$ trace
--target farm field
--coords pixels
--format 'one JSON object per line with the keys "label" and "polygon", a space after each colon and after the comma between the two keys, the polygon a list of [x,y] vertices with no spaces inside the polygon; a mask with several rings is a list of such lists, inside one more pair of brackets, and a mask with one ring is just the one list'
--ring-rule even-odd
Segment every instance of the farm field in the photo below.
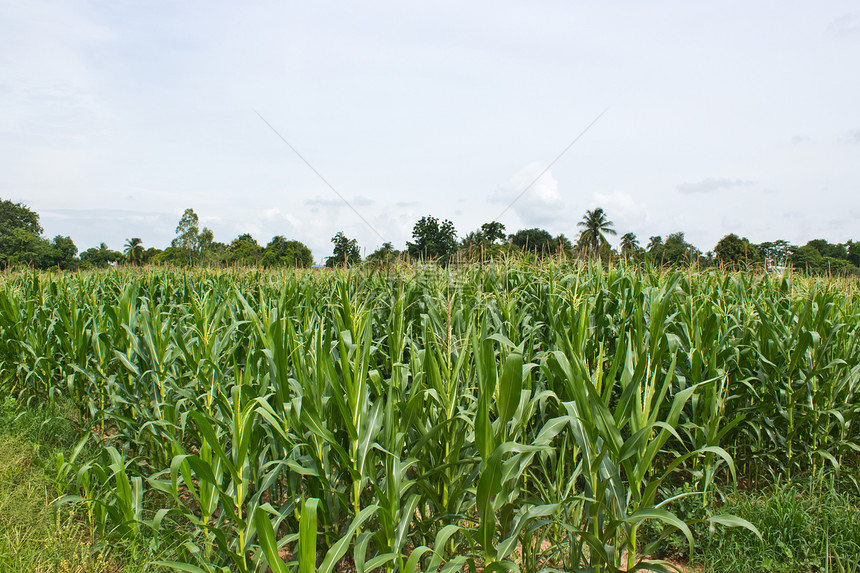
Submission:
{"label": "farm field", "polygon": [[[804,567],[851,567],[860,551],[860,301],[857,280],[641,269],[577,263],[513,261],[479,267],[312,272],[298,271],[133,269],[73,274],[19,273],[0,278],[0,380],[4,397],[25,411],[52,408],[66,412],[80,442],[48,465],[62,510],[72,510],[102,543],[136,547],[148,556],[150,570],[215,571],[602,571],[671,569],[678,558],[711,568],[694,557],[709,546],[770,555],[768,530],[790,528],[790,523],[769,524],[763,508],[775,500],[799,499],[798,484],[816,484],[829,500],[824,562],[801,561]],[[808,515],[810,508],[785,508],[777,516]],[[768,570],[769,565],[747,561],[748,570]],[[740,504],[751,495],[763,495],[756,503]]]}

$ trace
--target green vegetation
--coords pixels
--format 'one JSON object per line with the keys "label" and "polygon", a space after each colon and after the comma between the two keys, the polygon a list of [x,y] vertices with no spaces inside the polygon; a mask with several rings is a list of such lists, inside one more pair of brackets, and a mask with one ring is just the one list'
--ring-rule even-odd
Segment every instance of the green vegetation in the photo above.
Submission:
{"label": "green vegetation", "polygon": [[860,571],[860,493],[853,486],[850,493],[841,490],[832,478],[821,480],[816,479],[792,484],[773,483],[762,491],[738,491],[726,496],[724,509],[757,524],[764,542],[758,544],[755,538],[738,530],[708,537],[697,560],[705,564],[718,563],[719,569],[711,565],[711,569],[742,573],[791,572],[804,572],[820,569],[834,571]]}
{"label": "green vegetation", "polygon": [[331,240],[334,245],[332,256],[327,258],[326,263],[327,267],[356,265],[361,262],[361,256],[357,240],[346,237],[342,232],[338,232]]}
{"label": "green vegetation", "polygon": [[[459,240],[452,222],[426,215],[414,224],[411,241],[402,252],[387,242],[370,254],[364,262],[371,268],[390,267],[411,261],[434,262],[442,265],[482,263],[525,254],[535,257],[559,256],[564,258],[597,259],[609,264],[621,260],[654,266],[708,268],[715,267],[725,270],[781,271],[788,268],[809,274],[835,276],[860,276],[860,246],[850,240],[843,244],[817,239],[799,247],[782,240],[757,245],[734,234],[724,236],[711,252],[704,253],[686,241],[683,232],[651,237],[645,250],[641,247],[635,233],[622,234],[618,252],[612,248],[606,237],[617,233],[601,207],[588,211],[576,226],[580,228],[574,245],[563,233],[553,237],[548,231],[538,228],[522,229],[505,236],[505,226],[497,221],[485,223]],[[115,264],[201,267],[248,266],[306,268],[314,265],[311,250],[301,242],[277,235],[263,248],[251,234],[242,234],[228,245],[215,240],[213,230],[199,227],[199,216],[191,209],[186,209],[176,227],[176,236],[166,249],[144,248],[142,238],[136,237],[127,239],[122,253],[112,250],[104,243],[84,251],[77,257],[77,249],[70,237],[56,236],[52,241],[42,238],[38,214],[18,203],[0,200],[0,269],[28,268],[67,270],[106,268]],[[362,262],[358,241],[338,232],[331,240],[334,246],[332,256],[326,258],[325,266],[355,266]]]}
{"label": "green vegetation", "polygon": [[[854,280],[674,271],[545,260],[527,265],[512,259],[472,268],[403,267],[395,273],[343,269],[328,273],[246,270],[178,272],[142,269],[74,274],[8,273],[0,286],[0,388],[30,410],[65,408],[78,430],[49,468],[63,508],[74,508],[101,547],[126,547],[129,563],[162,562],[184,571],[435,571],[476,570],[615,571],[639,567],[665,571],[660,556],[680,555],[722,571],[720,561],[734,554],[752,571],[793,570],[778,545],[801,551],[779,520],[792,518],[791,499],[812,500],[822,508],[802,527],[810,537],[803,567],[851,567],[855,540],[845,524],[856,523],[860,405],[860,297]],[[820,538],[838,527],[845,535]]]}
{"label": "green vegetation", "polygon": [[[72,413],[63,408],[64,402],[60,399],[59,406],[46,404],[42,407],[27,407],[8,397],[0,406],[0,570],[5,572],[112,573],[121,569],[126,573],[133,573],[145,570],[154,571],[152,567],[146,568],[145,560],[152,555],[135,546],[135,540],[108,544],[92,537],[92,530],[85,521],[65,507],[56,505],[58,462],[75,454],[79,432],[71,421]],[[77,449],[78,455],[89,456],[94,452]]]}

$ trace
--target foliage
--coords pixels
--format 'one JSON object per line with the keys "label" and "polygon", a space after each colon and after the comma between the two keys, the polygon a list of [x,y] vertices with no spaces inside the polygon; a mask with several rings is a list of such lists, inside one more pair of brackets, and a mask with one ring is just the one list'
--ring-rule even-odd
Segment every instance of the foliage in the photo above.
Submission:
{"label": "foliage", "polygon": [[205,227],[201,230],[199,226],[199,218],[192,208],[188,208],[184,212],[176,228],[176,236],[171,243],[172,251],[167,249],[154,258],[154,262],[166,262],[176,264],[188,265],[211,264],[220,260],[219,254],[224,251],[226,247],[214,241],[214,233],[209,229]]}
{"label": "foliage", "polygon": [[565,238],[560,241],[559,238],[554,238],[548,231],[538,228],[532,228],[518,231],[508,237],[510,245],[521,251],[533,253],[544,256],[558,253],[560,249],[569,248],[569,241]]}
{"label": "foliage", "polygon": [[603,209],[598,207],[592,210],[587,211],[582,220],[576,225],[582,228],[579,238],[579,243],[584,249],[584,254],[593,256],[600,254],[602,250],[608,247],[608,242],[605,235],[609,235],[616,236],[616,231],[612,226],[614,223],[608,220]]}
{"label": "foliage", "polygon": [[630,255],[637,251],[641,249],[637,238],[635,234],[631,232],[622,235],[620,245],[621,251],[623,255]]}
{"label": "foliage", "polygon": [[414,225],[412,235],[414,242],[407,242],[407,251],[409,256],[417,260],[431,259],[446,262],[451,255],[456,251],[457,245],[455,228],[449,220],[443,220],[441,224],[434,216],[424,216]]}
{"label": "foliage", "polygon": [[[82,424],[100,437],[93,455],[68,456],[56,464],[58,481],[107,543],[146,538],[176,549],[175,560],[189,571],[329,570],[348,565],[368,571],[380,566],[395,570],[624,570],[623,553],[634,556],[630,568],[664,569],[644,558],[666,542],[704,547],[712,526],[719,536],[724,525],[754,528],[713,501],[716,486],[730,491],[734,476],[758,489],[769,476],[821,475],[826,471],[855,472],[860,419],[860,299],[856,282],[579,264],[545,261],[533,266],[504,260],[480,267],[406,269],[396,273],[232,270],[176,272],[141,269],[76,275],[20,273],[0,282],[0,390],[26,404],[68,400]],[[682,482],[683,504],[662,494]]]}
{"label": "foliage", "polygon": [[730,234],[725,236],[719,241],[714,250],[717,262],[730,269],[747,269],[761,262],[759,251],[757,247],[745,238],[741,238],[734,234]]}
{"label": "foliage", "polygon": [[852,243],[844,244],[831,244],[824,240],[814,240],[801,247],[790,247],[791,254],[788,259],[794,269],[813,274],[860,274],[860,270],[851,261],[851,249],[857,250]]}
{"label": "foliage", "polygon": [[849,240],[846,245],[847,247],[848,259],[850,263],[857,267],[860,267],[860,242],[856,242]]}
{"label": "foliage", "polygon": [[135,265],[141,265],[145,251],[142,242],[142,238],[135,237],[126,240],[124,251],[124,255],[128,261]]}
{"label": "foliage", "polygon": [[357,264],[361,262],[361,257],[357,240],[347,238],[342,232],[338,232],[330,241],[334,244],[333,255],[327,258],[325,263],[327,267],[342,266],[349,266]]}
{"label": "foliage", "polygon": [[37,261],[37,266],[43,269],[52,268],[56,268],[64,270],[69,270],[77,268],[79,262],[76,257],[78,250],[71,238],[58,235],[51,241],[42,242]]}
{"label": "foliage", "polygon": [[791,252],[791,246],[786,240],[779,240],[772,242],[764,242],[757,246],[762,259],[767,269],[784,267],[787,265],[789,256]]}
{"label": "foliage", "polygon": [[305,268],[309,267],[313,264],[313,260],[311,252],[309,248],[301,242],[293,240],[288,240],[284,237],[279,235],[272,238],[265,248],[261,261],[261,264],[265,267],[270,267],[285,266],[295,268]]}
{"label": "foliage", "polygon": [[82,268],[106,268],[111,265],[125,260],[123,253],[110,249],[105,243],[101,243],[98,248],[92,247],[80,253],[80,260]]}
{"label": "foliage", "polygon": [[22,204],[4,200],[0,202],[0,265],[4,268],[19,265],[27,265],[42,269],[54,268],[65,269],[76,268],[78,262],[76,258],[78,250],[71,238],[58,235],[50,242],[40,236],[42,228],[39,222],[39,215]]}
{"label": "foliage", "polygon": [[497,221],[492,221],[481,225],[481,237],[483,241],[493,244],[504,239],[505,237],[505,225]]}
{"label": "foliage", "polygon": [[716,572],[749,573],[825,571],[839,571],[838,563],[860,565],[860,513],[857,509],[860,498],[857,494],[840,493],[833,488],[833,478],[820,479],[813,478],[791,484],[777,483],[763,491],[735,491],[727,497],[724,507],[729,511],[757,524],[762,536],[762,543],[741,531],[729,531],[722,535],[710,536],[696,560],[711,564],[710,569]]}
{"label": "foliage", "polygon": [[401,256],[401,252],[393,248],[393,244],[390,242],[385,242],[384,244],[366,257],[365,261],[368,266],[375,267],[389,267],[395,264]]}
{"label": "foliage", "polygon": [[0,571],[71,571],[93,573],[135,573],[154,570],[146,563],[156,557],[142,542],[117,541],[107,545],[93,537],[93,532],[84,520],[75,514],[73,506],[54,506],[58,483],[54,479],[64,460],[91,455],[90,451],[80,439],[80,429],[74,421],[74,411],[67,408],[65,400],[59,399],[57,403],[32,407],[8,397],[0,406],[0,489]]}
{"label": "foliage", "polygon": [[467,234],[460,242],[460,249],[457,253],[456,257],[459,262],[483,262],[499,258],[505,249],[503,245],[497,242],[505,239],[505,226],[499,222],[493,221],[484,224],[478,229]]}
{"label": "foliage", "polygon": [[254,238],[249,234],[242,234],[238,238],[234,239],[226,249],[225,258],[226,263],[232,265],[239,264],[237,265],[250,266],[257,265],[262,259],[263,250]]}
{"label": "foliage", "polygon": [[2,200],[0,204],[0,265],[6,267],[20,263],[32,262],[36,257],[42,228],[39,222],[39,215],[21,203],[14,203],[8,200]]}
{"label": "foliage", "polygon": [[648,252],[652,262],[662,265],[677,266],[684,266],[695,265],[699,260],[701,256],[701,252],[694,246],[686,241],[683,232],[679,232],[668,235],[664,242],[661,237],[651,237],[649,244]]}
{"label": "foliage", "polygon": [[176,228],[176,236],[171,243],[171,247],[178,250],[189,265],[195,261],[199,246],[199,218],[192,208],[188,208],[184,212]]}
{"label": "foliage", "polygon": [[163,251],[161,249],[154,247],[150,247],[143,252],[142,259],[142,264],[148,264],[154,261]]}

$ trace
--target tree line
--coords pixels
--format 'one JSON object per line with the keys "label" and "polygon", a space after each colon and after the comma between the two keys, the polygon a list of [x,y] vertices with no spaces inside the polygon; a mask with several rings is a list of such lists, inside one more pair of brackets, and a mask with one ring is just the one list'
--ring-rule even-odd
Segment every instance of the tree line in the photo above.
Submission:
{"label": "tree line", "polygon": [[[522,229],[508,235],[503,224],[496,221],[485,223],[460,239],[451,221],[424,215],[413,227],[412,238],[401,251],[388,241],[362,260],[358,241],[339,232],[332,238],[333,253],[325,262],[327,267],[357,265],[390,265],[400,261],[431,261],[442,264],[481,262],[521,253],[536,257],[600,258],[605,261],[624,259],[638,263],[672,266],[720,267],[734,269],[781,269],[789,267],[811,273],[860,275],[860,242],[834,243],[817,238],[800,247],[783,240],[755,244],[733,233],[723,237],[711,251],[703,252],[685,240],[683,231],[666,236],[651,236],[644,247],[634,233],[622,234],[618,250],[612,248],[606,236],[616,236],[614,225],[601,207],[587,211],[577,225],[578,233],[574,242],[562,234],[554,235],[541,228]],[[145,247],[140,237],[127,238],[122,251],[112,250],[104,243],[79,253],[71,237],[58,235],[50,240],[43,237],[38,214],[22,204],[4,200],[0,202],[0,268],[32,267],[42,269],[58,268],[68,270],[106,267],[118,264],[143,265],[209,266],[312,267],[313,259],[311,249],[301,242],[277,234],[263,247],[251,234],[243,234],[228,243],[217,242],[211,229],[200,227],[198,215],[190,208],[185,210],[176,228],[176,235],[167,248]]]}

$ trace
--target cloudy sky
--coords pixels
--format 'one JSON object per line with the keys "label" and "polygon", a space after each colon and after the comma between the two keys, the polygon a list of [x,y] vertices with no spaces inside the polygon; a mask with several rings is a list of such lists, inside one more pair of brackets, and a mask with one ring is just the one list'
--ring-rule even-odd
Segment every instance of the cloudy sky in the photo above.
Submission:
{"label": "cloudy sky", "polygon": [[[102,242],[119,249],[128,237],[141,237],[146,246],[167,247],[183,210],[190,206],[224,243],[247,231],[264,245],[276,234],[307,243],[318,261],[330,253],[330,237],[342,230],[370,252],[385,240],[402,249],[421,215],[452,220],[461,236],[500,215],[509,232],[535,226],[573,238],[585,210],[603,206],[619,234],[633,231],[644,245],[650,236],[681,231],[704,252],[732,231],[756,242],[783,239],[800,244],[817,237],[834,242],[860,239],[860,5],[853,1],[593,2],[568,1],[302,2],[290,1],[0,1],[0,198],[25,203],[40,214],[46,236],[70,235],[81,250]],[[511,203],[605,109],[603,116],[511,207]],[[265,122],[270,123],[326,181],[322,180]],[[325,181],[351,204],[348,208]]]}

